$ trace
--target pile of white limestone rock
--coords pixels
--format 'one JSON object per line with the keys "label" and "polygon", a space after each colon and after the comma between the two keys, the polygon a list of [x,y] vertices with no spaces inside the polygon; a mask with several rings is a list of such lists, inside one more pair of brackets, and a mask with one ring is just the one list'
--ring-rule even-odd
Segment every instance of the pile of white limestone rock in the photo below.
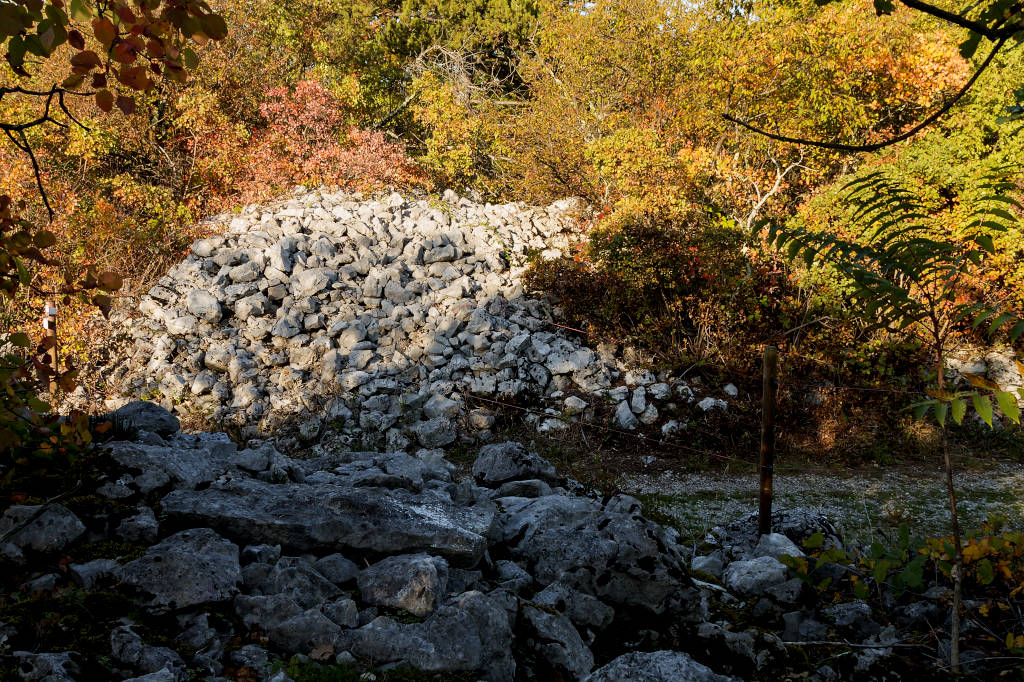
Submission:
{"label": "pile of white limestone rock", "polygon": [[[124,400],[141,397],[156,400],[179,414],[196,413],[265,434],[291,434],[296,443],[316,441],[329,432],[347,443],[398,451],[413,445],[442,448],[462,437],[488,441],[500,403],[530,404],[539,413],[529,416],[540,432],[555,435],[577,419],[611,419],[612,427],[629,430],[648,427],[669,436],[684,428],[678,414],[727,409],[722,397],[698,397],[688,384],[644,371],[630,371],[608,346],[587,347],[579,334],[559,326],[550,301],[525,293],[521,278],[530,258],[556,258],[572,246],[583,208],[578,200],[563,200],[545,208],[474,203],[449,191],[439,200],[409,199],[396,194],[374,200],[320,190],[213,219],[215,236],[194,242],[187,257],[144,296],[136,309],[119,313],[134,342],[129,357],[111,370],[106,383],[120,387]],[[731,385],[721,395],[736,394]]]}

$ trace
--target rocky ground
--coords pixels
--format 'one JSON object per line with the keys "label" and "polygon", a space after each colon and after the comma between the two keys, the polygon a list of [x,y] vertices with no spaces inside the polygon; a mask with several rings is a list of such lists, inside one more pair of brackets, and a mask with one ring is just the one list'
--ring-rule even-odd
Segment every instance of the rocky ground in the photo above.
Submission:
{"label": "rocky ground", "polygon": [[[944,494],[944,474],[938,459],[915,466],[893,465],[869,467],[848,471],[823,471],[777,470],[774,479],[774,501],[782,508],[807,508],[829,516],[840,527],[845,538],[870,543],[894,535],[901,524],[913,525],[914,534],[922,537],[943,536],[950,534],[948,501]],[[702,537],[715,525],[729,519],[737,518],[757,507],[759,482],[757,473],[752,470],[745,472],[731,472],[634,474],[623,478],[619,484],[623,490],[645,498],[674,519],[679,529],[689,537]],[[955,478],[960,518],[965,528],[978,528],[991,516],[1005,517],[1010,528],[1024,529],[1024,504],[1018,495],[1024,484],[1024,470],[1018,463],[985,461],[968,466],[961,462]]]}
{"label": "rocky ground", "polygon": [[[897,655],[915,633],[943,629],[945,588],[895,599],[890,613],[877,613],[866,602],[818,603],[813,590],[779,559],[804,554],[799,544],[817,532],[837,547],[842,541],[826,518],[807,512],[780,512],[774,520],[777,533],[757,539],[752,517],[713,531],[695,552],[675,531],[647,520],[637,499],[624,495],[603,497],[559,476],[552,465],[516,442],[491,443],[478,448],[469,480],[456,480],[442,450],[331,453],[306,460],[285,456],[264,440],[240,448],[221,434],[180,434],[176,417],[150,403],[131,403],[109,416],[116,436],[93,466],[107,472],[59,503],[13,505],[0,516],[0,552],[7,596],[0,611],[0,650],[4,679],[286,680],[336,670],[406,679],[563,680],[904,679],[918,667]],[[808,657],[812,648],[846,642],[856,647],[843,657]]]}

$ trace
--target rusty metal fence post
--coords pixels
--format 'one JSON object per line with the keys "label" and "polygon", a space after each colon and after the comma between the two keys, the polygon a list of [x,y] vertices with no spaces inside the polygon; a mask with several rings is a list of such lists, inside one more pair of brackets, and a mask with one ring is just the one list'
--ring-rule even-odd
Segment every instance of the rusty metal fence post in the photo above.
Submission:
{"label": "rusty metal fence post", "polygon": [[771,523],[773,488],[774,452],[775,436],[774,432],[778,379],[778,349],[773,346],[766,346],[764,350],[763,365],[762,422],[759,469],[760,481],[758,530],[759,535],[769,534],[771,530]]}

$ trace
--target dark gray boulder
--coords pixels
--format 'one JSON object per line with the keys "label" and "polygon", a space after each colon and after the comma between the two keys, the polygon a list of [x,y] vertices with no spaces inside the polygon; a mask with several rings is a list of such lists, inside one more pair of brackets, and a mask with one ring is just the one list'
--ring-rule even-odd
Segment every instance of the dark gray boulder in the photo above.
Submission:
{"label": "dark gray boulder", "polygon": [[534,499],[504,498],[500,532],[501,542],[514,558],[525,562],[527,569],[542,585],[557,582],[611,604],[642,608],[653,613],[663,613],[675,600],[696,598],[686,567],[687,563],[676,533],[644,519],[635,510],[638,505],[624,503],[628,498],[613,498],[604,506],[583,498],[555,495]]}
{"label": "dark gray boulder", "polygon": [[27,682],[75,682],[81,672],[77,660],[82,657],[76,652],[44,653],[37,653],[25,651],[15,651],[13,655],[16,661],[21,679]]}
{"label": "dark gray boulder", "polygon": [[247,585],[265,595],[283,595],[292,599],[302,608],[310,608],[337,597],[341,592],[337,586],[319,573],[310,562],[294,557],[283,557],[264,575],[253,581],[247,580]]}
{"label": "dark gray boulder", "polygon": [[59,551],[80,537],[87,530],[76,515],[62,505],[54,504],[44,509],[42,505],[16,505],[8,508],[0,519],[0,537],[20,526],[19,530],[10,534],[5,540],[21,549],[27,549],[47,553]]}
{"label": "dark gray boulder", "polygon": [[241,578],[238,547],[208,528],[198,528],[180,532],[151,547],[144,556],[121,567],[119,573],[121,581],[150,597],[147,606],[156,613],[178,610],[207,603],[224,601],[234,596]]}
{"label": "dark gray boulder", "polygon": [[718,674],[706,666],[696,661],[686,653],[673,651],[656,651],[654,652],[633,652],[620,656],[591,674],[584,682],[674,682],[739,682],[734,678]]}
{"label": "dark gray boulder", "polygon": [[304,609],[291,598],[285,595],[249,596],[240,595],[235,598],[234,605],[236,613],[246,626],[264,632],[271,643],[291,653],[307,654],[319,646],[328,645],[336,647],[343,629],[317,608]]}
{"label": "dark gray boulder", "polygon": [[555,483],[558,479],[554,466],[535,453],[528,451],[525,446],[515,442],[506,442],[486,445],[481,448],[472,468],[473,476],[478,483],[490,487],[498,487],[507,482],[517,480],[539,479],[549,483]]}
{"label": "dark gray boulder", "polygon": [[132,401],[112,412],[100,417],[100,421],[110,421],[113,427],[109,435],[133,440],[142,430],[164,437],[168,437],[180,431],[180,421],[166,409],[154,403],[146,401]]}
{"label": "dark gray boulder", "polygon": [[402,609],[417,616],[425,616],[434,611],[445,595],[448,581],[448,564],[443,558],[422,554],[391,556],[363,570],[358,577],[358,585],[363,601],[376,606],[388,606]]}
{"label": "dark gray boulder", "polygon": [[587,676],[594,664],[593,655],[567,616],[541,609],[526,603],[521,610],[522,619],[527,631],[526,645],[532,649],[545,666],[550,666],[556,676],[564,676],[572,680],[580,680]]}
{"label": "dark gray boulder", "polygon": [[379,617],[359,629],[343,631],[337,647],[378,663],[406,663],[423,671],[478,671],[489,682],[512,682],[515,676],[516,664],[511,652],[512,632],[508,614],[499,602],[477,591],[471,591],[462,594],[443,605],[422,623],[400,624],[388,617]]}
{"label": "dark gray boulder", "polygon": [[127,625],[116,628],[111,634],[110,642],[112,655],[114,659],[143,673],[150,674],[165,670],[172,674],[171,680],[186,680],[185,663],[178,653],[171,648],[148,645]]}

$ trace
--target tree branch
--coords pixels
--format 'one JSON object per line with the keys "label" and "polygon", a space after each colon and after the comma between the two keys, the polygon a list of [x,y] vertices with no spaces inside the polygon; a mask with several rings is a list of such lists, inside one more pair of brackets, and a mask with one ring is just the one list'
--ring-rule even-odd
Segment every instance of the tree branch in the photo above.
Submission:
{"label": "tree branch", "polygon": [[853,153],[860,152],[873,152],[908,139],[943,116],[965,95],[989,66],[998,52],[1006,42],[1007,37],[1001,37],[981,65],[959,91],[946,103],[930,116],[906,132],[881,142],[866,144],[848,144],[807,139],[777,134],[766,131],[726,113],[722,113],[722,118],[755,133],[776,141],[805,145],[826,149]]}
{"label": "tree branch", "polygon": [[954,25],[970,30],[992,41],[1003,40],[1024,29],[1024,24],[1014,23],[1003,26],[988,26],[983,23],[968,19],[954,12],[949,11],[919,0],[899,0],[903,5],[943,20]]}

